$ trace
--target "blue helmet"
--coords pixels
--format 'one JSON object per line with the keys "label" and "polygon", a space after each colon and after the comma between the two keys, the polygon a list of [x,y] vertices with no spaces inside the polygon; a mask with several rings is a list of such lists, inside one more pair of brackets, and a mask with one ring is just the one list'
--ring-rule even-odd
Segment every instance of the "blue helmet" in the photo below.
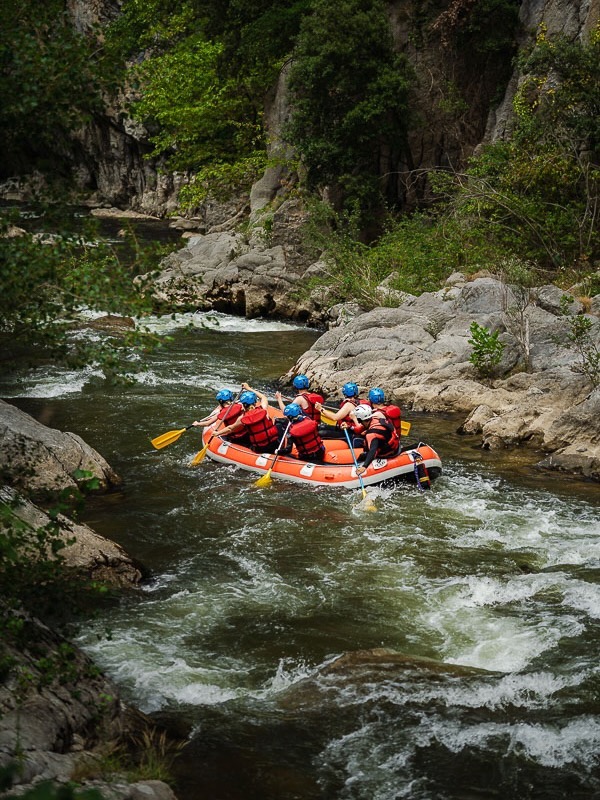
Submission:
{"label": "blue helmet", "polygon": [[368,399],[373,403],[379,404],[385,402],[385,396],[384,391],[380,388],[374,388],[369,391],[368,395]]}
{"label": "blue helmet", "polygon": [[293,386],[297,389],[305,389],[309,388],[309,380],[307,376],[302,374],[296,376],[293,380]]}
{"label": "blue helmet", "polygon": [[290,403],[285,407],[283,412],[285,416],[291,419],[295,418],[303,414],[302,409],[300,405],[295,403]]}
{"label": "blue helmet", "polygon": [[358,396],[359,392],[359,388],[357,384],[353,382],[346,382],[342,388],[342,394],[346,397],[350,398]]}
{"label": "blue helmet", "polygon": [[217,392],[216,397],[217,402],[228,402],[232,401],[234,396],[232,390],[224,389]]}
{"label": "blue helmet", "polygon": [[245,391],[241,394],[239,399],[242,405],[246,406],[248,405],[252,405],[256,403],[258,399],[257,395],[251,391]]}

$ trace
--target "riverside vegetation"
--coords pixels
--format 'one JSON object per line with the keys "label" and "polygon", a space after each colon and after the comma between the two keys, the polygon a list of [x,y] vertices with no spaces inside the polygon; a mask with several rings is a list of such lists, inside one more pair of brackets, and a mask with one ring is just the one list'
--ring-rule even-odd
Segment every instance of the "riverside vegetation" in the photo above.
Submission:
{"label": "riverside vegetation", "polygon": [[[531,48],[518,55],[523,78],[514,100],[514,129],[506,139],[485,145],[460,169],[440,168],[412,176],[426,185],[419,202],[407,207],[394,179],[404,156],[417,83],[409,62],[394,49],[385,3],[378,0],[264,0],[260,5],[234,0],[225,7],[217,1],[126,0],[102,30],[80,35],[68,21],[65,0],[7,0],[0,10],[0,93],[0,172],[3,178],[32,168],[44,174],[63,198],[71,192],[65,167],[74,131],[103,111],[105,98],[123,92],[132,98],[127,111],[150,131],[149,155],[163,158],[166,169],[188,175],[179,197],[181,209],[191,214],[209,197],[221,200],[244,192],[271,162],[262,106],[283,65],[293,58],[289,89],[292,113],[283,133],[292,153],[285,165],[291,178],[289,189],[309,210],[305,246],[321,254],[328,270],[324,281],[337,301],[358,300],[367,310],[381,304],[380,286],[385,279],[392,290],[414,294],[437,290],[451,273],[505,272],[509,281],[522,287],[551,282],[583,299],[600,292],[600,242],[598,225],[600,178],[600,30],[596,27],[583,42],[548,36],[542,28]],[[132,369],[132,346],[142,353],[154,341],[136,331],[89,346],[67,336],[82,306],[139,317],[151,309],[151,299],[132,279],[156,265],[157,255],[137,251],[134,266],[124,266],[110,249],[84,247],[64,236],[51,242],[24,232],[14,237],[16,218],[4,208],[0,213],[0,338],[9,363],[24,358],[97,362],[110,378]],[[24,645],[27,615],[65,591],[56,527],[27,532],[5,504],[2,508],[2,571],[0,575],[3,632]],[[438,29],[449,46],[471,48],[480,68],[490,60],[506,66],[514,55],[519,3],[511,0],[458,3],[426,2],[413,18],[415,39]],[[571,341],[593,386],[600,383],[600,359],[584,314],[571,318]],[[489,377],[497,355],[493,333],[479,327],[474,331],[474,365]],[[41,665],[48,678],[69,679],[72,653],[61,646]],[[451,89],[444,110],[455,122],[466,102]],[[390,152],[385,175],[379,169],[381,151]],[[4,678],[15,666],[7,655],[1,663]]]}

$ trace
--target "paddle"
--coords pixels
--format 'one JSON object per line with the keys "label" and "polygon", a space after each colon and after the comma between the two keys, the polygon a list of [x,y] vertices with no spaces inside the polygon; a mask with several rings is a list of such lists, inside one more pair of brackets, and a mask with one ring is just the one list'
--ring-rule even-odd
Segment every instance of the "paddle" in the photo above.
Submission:
{"label": "paddle", "polygon": [[[361,475],[357,474],[358,479],[362,490],[363,502],[363,509],[369,511],[377,511],[377,508],[374,503],[368,495]],[[347,428],[344,428],[344,432],[352,455],[355,467],[358,471],[358,464]]]}
{"label": "paddle", "polygon": [[272,463],[268,471],[256,481],[254,485],[260,487],[264,487],[270,485],[271,481],[271,472],[275,464],[279,454],[281,448],[291,425],[291,420],[287,426],[285,430],[277,448],[274,454],[274,458]]}
{"label": "paddle", "polygon": [[173,443],[179,439],[184,432],[193,426],[193,424],[181,429],[169,431],[151,440],[151,444],[157,449],[161,449]]}
{"label": "paddle", "polygon": [[222,420],[218,421],[212,433],[207,442],[191,461],[189,466],[192,467],[201,463],[205,456],[208,448],[218,430],[222,427],[230,412],[242,392],[240,391],[233,400]]}

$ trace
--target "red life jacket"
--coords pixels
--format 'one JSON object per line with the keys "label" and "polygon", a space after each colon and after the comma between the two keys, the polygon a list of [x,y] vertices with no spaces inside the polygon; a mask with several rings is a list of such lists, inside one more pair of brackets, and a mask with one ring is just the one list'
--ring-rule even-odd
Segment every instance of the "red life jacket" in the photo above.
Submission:
{"label": "red life jacket", "polygon": [[307,456],[314,455],[322,451],[324,446],[321,438],[318,433],[318,425],[314,420],[304,416],[300,421],[294,423],[290,426],[289,433],[297,449],[300,456]]}
{"label": "red life jacket", "polygon": [[355,407],[359,405],[365,405],[372,406],[371,400],[366,399],[362,399],[355,397],[345,398],[339,403],[339,408],[341,409],[345,403],[351,402]]}
{"label": "red life jacket", "polygon": [[305,399],[309,407],[303,410],[304,414],[318,423],[320,420],[320,412],[315,409],[315,403],[323,403],[324,399],[320,394],[313,392],[306,392],[299,395]]}
{"label": "red life jacket", "polygon": [[[223,425],[219,427],[231,425],[245,412],[241,403],[237,402],[220,410],[218,415],[218,419],[223,421]],[[236,430],[227,437],[232,441],[237,441],[246,437],[247,433],[243,430]]]}
{"label": "red life jacket", "polygon": [[217,417],[220,420],[225,420],[226,425],[231,425],[240,417],[243,412],[243,407],[240,403],[235,403],[220,410]]}
{"label": "red life jacket", "polygon": [[399,449],[400,441],[393,424],[383,417],[374,416],[366,434],[365,450],[367,453],[374,438],[380,440],[377,455],[378,457],[387,458],[396,455]]}
{"label": "red life jacket", "polygon": [[241,417],[241,421],[245,427],[250,439],[251,447],[258,452],[279,438],[279,432],[269,417],[266,410],[262,408],[255,408],[245,413]]}
{"label": "red life jacket", "polygon": [[387,420],[392,423],[396,432],[399,437],[401,436],[401,411],[400,407],[394,404],[389,404],[378,409],[384,413]]}

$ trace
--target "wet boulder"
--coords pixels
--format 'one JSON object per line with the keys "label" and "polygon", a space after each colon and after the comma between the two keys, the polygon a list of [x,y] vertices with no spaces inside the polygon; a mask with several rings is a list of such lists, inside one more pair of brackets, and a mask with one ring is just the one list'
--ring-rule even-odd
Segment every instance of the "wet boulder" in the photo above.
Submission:
{"label": "wet boulder", "polygon": [[83,472],[98,480],[100,490],[105,491],[120,485],[121,479],[100,454],[86,443],[80,436],[70,432],[63,432],[42,424],[26,413],[7,402],[0,401],[0,466],[5,482],[31,495],[39,496],[67,489],[76,489]]}

